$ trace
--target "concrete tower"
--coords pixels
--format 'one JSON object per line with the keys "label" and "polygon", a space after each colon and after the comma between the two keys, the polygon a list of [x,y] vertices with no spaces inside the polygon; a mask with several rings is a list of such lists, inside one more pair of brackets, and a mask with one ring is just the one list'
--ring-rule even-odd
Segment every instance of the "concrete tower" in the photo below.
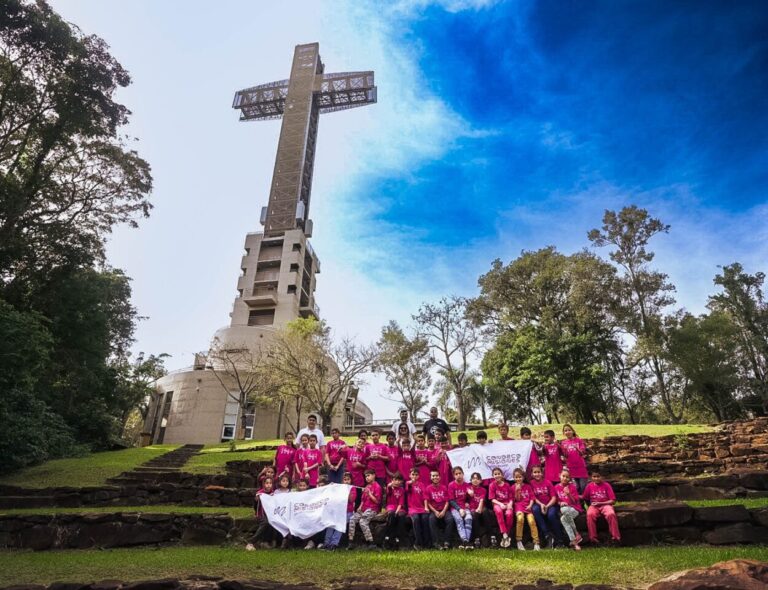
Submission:
{"label": "concrete tower", "polygon": [[[258,348],[268,342],[276,330],[297,317],[320,317],[314,295],[316,276],[320,271],[320,263],[309,242],[313,227],[309,211],[319,114],[376,103],[376,89],[373,72],[353,72],[325,74],[317,43],[296,46],[289,79],[260,85],[236,92],[232,107],[240,111],[240,121],[250,121],[283,118],[268,203],[260,213],[264,232],[250,233],[246,236],[230,325],[215,332],[217,346],[227,349]],[[190,369],[170,374],[158,381],[157,391],[144,425],[148,438],[153,443],[210,443],[233,438],[241,410],[200,356]],[[282,436],[277,408],[255,408],[246,416],[249,426],[245,436],[257,438]],[[371,420],[370,410],[361,402],[355,400],[333,426],[352,426],[358,420]]]}

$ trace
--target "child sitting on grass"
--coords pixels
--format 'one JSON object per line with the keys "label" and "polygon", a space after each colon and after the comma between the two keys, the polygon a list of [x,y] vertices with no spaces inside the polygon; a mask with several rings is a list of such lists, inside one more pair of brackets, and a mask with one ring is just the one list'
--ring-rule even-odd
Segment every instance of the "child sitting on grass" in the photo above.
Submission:
{"label": "child sitting on grass", "polygon": [[598,470],[594,469],[591,472],[591,482],[587,484],[582,497],[589,505],[586,512],[589,541],[594,544],[598,544],[597,527],[598,519],[602,516],[606,519],[611,537],[613,542],[619,543],[621,539],[617,517],[613,506],[616,500],[612,486],[607,482],[603,481],[602,476]]}
{"label": "child sitting on grass", "polygon": [[504,478],[503,471],[497,467],[492,470],[494,480],[489,487],[488,497],[493,508],[502,537],[500,544],[501,548],[507,548],[511,545],[511,540],[509,535],[514,517],[514,513],[513,492],[512,487]]}
{"label": "child sitting on grass", "polygon": [[471,549],[470,539],[471,539],[473,524],[473,516],[469,503],[470,499],[469,492],[472,487],[469,483],[465,482],[463,469],[459,466],[453,468],[453,474],[454,480],[448,485],[449,501],[451,508],[451,515],[455,523],[460,540],[459,548],[464,549]]}
{"label": "child sitting on grass", "polygon": [[420,473],[418,468],[414,467],[409,471],[410,479],[406,486],[406,496],[408,511],[408,515],[411,520],[414,537],[414,549],[418,550],[430,547],[429,523],[428,514],[426,506],[426,487],[420,480]]}
{"label": "child sitting on grass", "polygon": [[273,544],[278,532],[269,524],[260,501],[261,495],[272,495],[274,482],[270,476],[264,479],[262,488],[257,491],[254,498],[254,513],[258,524],[255,532],[251,540],[246,546],[246,551],[253,551],[258,542],[263,547]]}

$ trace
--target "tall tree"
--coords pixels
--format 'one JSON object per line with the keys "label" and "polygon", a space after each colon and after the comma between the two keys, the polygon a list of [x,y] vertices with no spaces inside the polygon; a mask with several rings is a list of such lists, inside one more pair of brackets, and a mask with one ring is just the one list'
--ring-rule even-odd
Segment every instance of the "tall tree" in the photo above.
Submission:
{"label": "tall tree", "polygon": [[291,322],[276,335],[269,351],[269,365],[283,385],[280,390],[283,397],[291,400],[300,399],[320,417],[324,431],[329,432],[332,416],[336,413],[352,386],[360,382],[363,375],[371,370],[376,360],[377,352],[375,346],[360,345],[348,338],[334,340],[325,325],[312,319],[298,319]]}
{"label": "tall tree", "polygon": [[124,144],[118,134],[120,127],[128,122],[129,109],[113,100],[116,89],[131,83],[128,74],[109,53],[107,45],[98,37],[85,35],[64,21],[43,1],[6,0],[0,13],[0,195],[0,285],[13,302],[19,301],[36,277],[45,276],[52,267],[90,263],[103,257],[104,236],[118,223],[135,224],[136,217],[148,215],[151,206],[146,198],[152,186],[149,165]]}
{"label": "tall tree", "polygon": [[430,370],[432,363],[428,343],[424,337],[416,336],[410,339],[395,321],[391,321],[381,330],[381,336],[377,344],[379,353],[373,369],[385,375],[389,386],[390,399],[400,401],[409,413],[411,420],[415,423],[418,414],[428,403],[427,393],[432,381]]}
{"label": "tall tree", "polygon": [[727,313],[738,328],[739,338],[739,350],[744,372],[747,377],[750,389],[755,393],[756,400],[749,409],[768,415],[768,302],[764,299],[763,288],[765,274],[759,271],[753,275],[745,273],[741,264],[734,263],[723,267],[721,274],[716,275],[714,281],[716,285],[722,287],[722,292],[710,297],[708,306],[711,310]]}
{"label": "tall tree", "polygon": [[617,309],[619,318],[625,330],[637,340],[637,349],[654,374],[658,394],[670,420],[676,423],[682,421],[685,402],[685,394],[669,386],[663,349],[665,345],[664,322],[664,310],[675,302],[671,294],[675,289],[664,273],[651,269],[650,264],[656,255],[647,247],[654,236],[668,232],[669,226],[650,216],[647,210],[631,205],[618,212],[606,210],[601,229],[593,229],[587,234],[594,247],[611,247],[610,258],[623,272],[618,284],[621,301]]}
{"label": "tall tree", "polygon": [[434,363],[444,371],[444,376],[450,383],[457,402],[458,424],[460,431],[466,428],[466,417],[465,413],[467,377],[472,367],[472,363],[480,345],[480,335],[475,325],[466,317],[467,301],[458,297],[442,298],[437,304],[423,304],[413,318],[417,324],[417,331],[428,342]]}

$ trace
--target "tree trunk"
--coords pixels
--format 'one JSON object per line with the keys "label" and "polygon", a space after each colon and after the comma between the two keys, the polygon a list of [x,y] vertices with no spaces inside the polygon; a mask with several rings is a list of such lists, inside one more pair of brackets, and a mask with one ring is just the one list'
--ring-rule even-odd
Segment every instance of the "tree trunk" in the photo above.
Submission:
{"label": "tree trunk", "polygon": [[282,398],[279,403],[278,410],[278,416],[276,428],[276,438],[278,439],[282,438],[281,434],[283,417],[285,406],[285,402]]}
{"label": "tree trunk", "polygon": [[487,423],[487,415],[485,405],[484,403],[481,403],[480,407],[481,411],[481,416],[484,430],[485,428],[486,430],[488,426]]}

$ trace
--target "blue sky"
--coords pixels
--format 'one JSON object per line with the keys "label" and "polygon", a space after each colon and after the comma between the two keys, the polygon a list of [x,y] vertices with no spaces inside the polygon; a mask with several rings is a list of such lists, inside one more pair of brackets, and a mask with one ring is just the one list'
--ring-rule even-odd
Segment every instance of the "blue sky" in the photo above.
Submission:
{"label": "blue sky", "polygon": [[[586,231],[599,225],[603,210],[636,203],[672,226],[671,233],[656,240],[657,264],[678,286],[678,305],[702,312],[718,266],[740,260],[749,271],[768,270],[768,108],[768,5],[764,2],[567,2],[422,1],[404,2],[283,2],[278,6],[245,1],[53,0],[52,5],[86,32],[103,36],[135,81],[120,97],[134,113],[129,132],[140,138],[137,147],[153,166],[155,212],[138,230],[118,229],[110,242],[110,260],[134,278],[134,299],[145,319],[138,332],[137,350],[172,353],[171,369],[189,365],[192,352],[205,349],[214,330],[228,322],[245,232],[258,230],[258,213],[267,196],[280,122],[240,124],[229,106],[235,89],[287,77],[294,45],[318,40],[327,71],[376,70],[379,105],[322,116],[313,190],[314,245],[324,265],[316,293],[324,317],[340,333],[371,341],[390,318],[405,324],[421,302],[452,293],[474,295],[477,277],[498,257],[508,262],[523,250],[553,244],[568,253],[587,246]],[[385,384],[373,377],[363,396],[383,418],[396,407],[379,396]]]}

